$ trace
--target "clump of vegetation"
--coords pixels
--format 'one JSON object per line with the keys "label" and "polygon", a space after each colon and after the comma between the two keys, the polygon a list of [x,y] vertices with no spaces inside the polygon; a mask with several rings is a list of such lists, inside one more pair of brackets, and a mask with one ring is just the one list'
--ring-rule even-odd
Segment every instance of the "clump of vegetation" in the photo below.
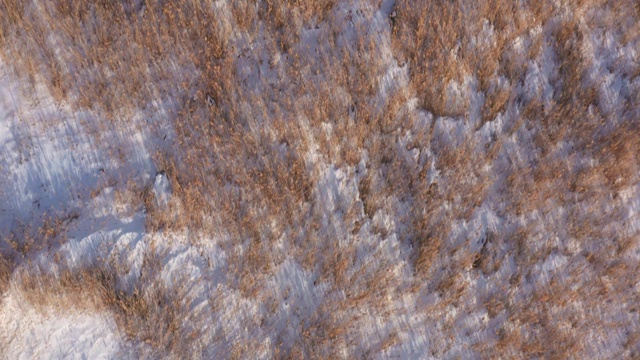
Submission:
{"label": "clump of vegetation", "polygon": [[[127,337],[150,344],[161,354],[198,358],[195,344],[213,340],[242,359],[260,353],[293,358],[398,355],[417,321],[421,328],[439,329],[429,340],[433,357],[455,356],[454,343],[464,343],[472,356],[487,356],[497,349],[508,357],[586,357],[598,351],[588,343],[607,329],[625,338],[618,357],[638,355],[637,318],[616,316],[638,302],[632,290],[637,280],[638,231],[630,223],[630,196],[637,196],[639,179],[640,123],[637,55],[612,55],[605,71],[626,86],[611,105],[603,68],[586,54],[601,43],[590,36],[608,36],[622,48],[640,45],[640,9],[637,2],[596,0],[552,2],[398,0],[390,11],[387,25],[378,25],[381,2],[355,2],[351,8],[332,0],[298,1],[281,0],[216,2],[117,1],[77,2],[57,0],[39,4],[13,0],[0,0],[0,51],[19,76],[46,85],[57,100],[100,115],[92,128],[98,145],[110,149],[100,134],[106,129],[130,126],[130,116],[167,98],[166,117],[150,125],[152,133],[161,139],[165,122],[177,133],[172,145],[155,149],[154,163],[171,181],[173,197],[167,207],[157,207],[150,185],[132,186],[119,192],[146,211],[148,233],[191,232],[190,246],[205,247],[212,238],[224,238],[219,245],[228,255],[229,288],[264,307],[263,317],[245,320],[259,334],[248,340],[199,328],[195,320],[185,323],[192,305],[186,288],[161,283],[162,262],[150,255],[134,290],[118,290],[118,269],[104,262],[85,269],[64,268],[56,275],[28,271],[20,278],[25,298],[35,304],[60,304],[110,310]],[[291,258],[315,278],[324,295],[313,315],[292,309],[301,322],[286,323],[298,336],[291,342],[278,333],[267,346],[259,340],[279,318],[278,305],[287,299],[266,286],[281,264]],[[15,242],[15,253],[25,257],[64,236],[65,217],[45,221],[35,240]],[[324,182],[327,169],[338,169],[346,178],[335,196]],[[395,241],[407,250],[408,263],[393,263],[385,245]],[[0,290],[13,271],[14,257],[0,258]],[[367,316],[387,325],[374,335],[366,332]],[[415,307],[399,310],[394,299],[414,298]],[[229,304],[213,299],[209,315],[213,317]],[[469,314],[482,314],[482,321],[471,324],[462,319]],[[389,81],[389,68],[407,71]],[[480,235],[470,228],[480,223],[485,227]],[[474,285],[480,277],[490,290]]]}

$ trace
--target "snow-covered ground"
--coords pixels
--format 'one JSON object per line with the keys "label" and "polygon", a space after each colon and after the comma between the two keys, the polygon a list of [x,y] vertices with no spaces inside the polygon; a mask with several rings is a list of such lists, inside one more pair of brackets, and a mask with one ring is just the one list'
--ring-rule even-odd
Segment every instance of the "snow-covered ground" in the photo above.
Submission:
{"label": "snow-covered ground", "polygon": [[[106,148],[97,146],[86,124],[92,121],[90,115],[72,112],[62,104],[55,103],[42,86],[34,93],[28,91],[10,72],[5,63],[0,68],[0,147],[1,184],[0,232],[6,236],[24,226],[39,228],[47,217],[64,216],[64,227],[70,230],[62,245],[52,244],[74,264],[91,261],[96,257],[114,251],[116,242],[122,246],[133,245],[143,236],[144,226],[138,213],[125,218],[108,184],[118,180],[119,171],[136,171],[137,180],[144,181],[154,169],[144,145],[144,133],[138,131],[125,134],[113,133],[106,137],[115,146],[124,146],[129,155],[136,155],[121,163],[108,154]],[[109,313],[103,311],[95,313],[81,309],[56,308],[54,304],[45,305],[47,312],[40,311],[23,299],[13,282],[3,297],[0,309],[0,346],[3,359],[107,359],[117,357],[124,340]],[[47,257],[52,254],[51,249],[43,249],[40,255],[44,268],[52,268]],[[108,179],[106,174],[116,174],[114,178]],[[135,257],[135,249],[126,255]],[[97,189],[99,196],[91,195]]]}
{"label": "snow-covered ground", "polygon": [[51,309],[51,313],[46,314],[39,313],[12,291],[4,296],[0,316],[2,323],[2,332],[0,332],[0,341],[3,345],[3,358],[12,359],[112,359],[122,355],[122,345],[124,341],[115,324],[108,313],[85,313],[60,309]]}
{"label": "snow-covered ground", "polygon": [[[526,350],[525,344],[552,341],[551,335],[577,342],[578,357],[629,358],[640,355],[640,316],[636,308],[640,289],[640,186],[638,174],[607,203],[573,200],[571,209],[551,198],[543,208],[517,214],[505,210],[500,187],[510,166],[533,167],[540,158],[533,145],[533,131],[525,126],[514,127],[523,109],[514,103],[489,122],[480,120],[485,98],[474,75],[448,85],[447,108],[470,104],[466,117],[436,116],[420,108],[413,94],[400,107],[414,121],[409,127],[391,129],[395,152],[410,167],[425,169],[426,183],[446,188],[446,169],[438,168],[439,146],[471,144],[469,156],[495,148],[494,160],[468,176],[470,183],[484,182],[488,191],[467,216],[450,216],[443,246],[435,251],[428,273],[416,272],[414,243],[405,220],[417,200],[389,192],[375,213],[367,214],[362,184],[364,178],[381,178],[383,165],[372,163],[375,155],[363,150],[357,164],[335,163],[324,145],[338,129],[335,121],[327,119],[317,128],[301,115],[298,119],[309,147],[303,161],[316,177],[310,196],[316,202],[300,205],[301,211],[312,207],[319,215],[307,241],[312,252],[286,232],[269,250],[269,268],[251,278],[259,284],[244,283],[243,260],[255,255],[245,239],[237,239],[218,222],[218,230],[204,234],[188,229],[146,229],[149,214],[138,194],[147,190],[154,209],[178,216],[184,204],[173,195],[171,179],[155,163],[156,151],[171,151],[176,133],[167,115],[174,103],[166,99],[147,104],[118,123],[106,121],[98,110],[75,110],[63,101],[56,101],[39,78],[32,89],[3,62],[0,67],[0,236],[17,239],[24,257],[19,260],[0,304],[0,354],[7,359],[181,358],[273,358],[288,354],[294,358],[325,356],[348,358],[470,358],[487,357],[554,356],[537,348]],[[352,47],[365,32],[379,59],[379,78],[370,105],[380,110],[396,91],[412,92],[408,63],[398,64],[392,49],[390,20],[394,1],[383,1],[376,7],[364,1],[349,1],[333,6],[334,22],[342,25],[340,34],[326,23],[301,31],[299,45],[307,80],[322,79],[323,62],[316,54],[331,52],[330,41],[341,49]],[[130,324],[113,308],[43,300],[32,304],[20,283],[24,272],[43,279],[55,278],[63,272],[90,269],[97,264],[116,268],[116,291],[131,295],[140,288],[150,300],[154,289],[164,289],[163,297],[178,309],[176,331],[148,313]],[[640,92],[640,77],[629,75],[640,59],[638,38],[620,45],[618,35],[586,26],[597,14],[582,14],[582,31],[590,35],[582,52],[591,59],[590,78],[597,90],[596,97],[613,120],[608,127],[640,114],[632,94]],[[523,102],[535,98],[552,107],[558,64],[549,29],[537,27],[530,32],[545,34],[538,57],[523,62],[524,82],[509,85]],[[255,92],[268,91],[269,78],[277,85],[288,58],[270,59],[265,44],[249,43],[250,35],[239,32],[231,35],[238,58],[238,73],[243,85]],[[629,239],[624,249],[594,265],[594,253],[614,251],[594,238],[587,245],[574,237],[570,226],[575,210],[593,214],[604,236],[614,233]],[[569,168],[581,163],[568,141],[549,152]],[[437,214],[451,214],[464,195],[453,189]],[[532,34],[524,34],[513,42],[513,58],[523,57]],[[438,144],[411,148],[422,132],[430,132]],[[494,42],[494,27],[487,22],[477,44]],[[324,267],[345,268],[343,278],[326,279]],[[597,296],[610,302],[593,307],[591,283],[598,283]],[[519,346],[497,346],[515,333],[523,338]],[[229,13],[229,2],[218,1],[213,5],[223,14]],[[27,233],[47,239],[44,245],[25,237]],[[325,261],[311,266],[299,259],[307,257]],[[493,259],[490,265],[476,263],[480,256]],[[127,327],[138,324],[145,331],[131,333]],[[151,309],[166,309],[167,304],[146,304]],[[530,309],[539,310],[533,319],[526,317]],[[65,296],[66,287],[52,287],[63,293],[52,297]],[[162,337],[174,330],[175,338]],[[351,122],[359,115],[349,112]],[[640,162],[632,160],[635,172]]]}

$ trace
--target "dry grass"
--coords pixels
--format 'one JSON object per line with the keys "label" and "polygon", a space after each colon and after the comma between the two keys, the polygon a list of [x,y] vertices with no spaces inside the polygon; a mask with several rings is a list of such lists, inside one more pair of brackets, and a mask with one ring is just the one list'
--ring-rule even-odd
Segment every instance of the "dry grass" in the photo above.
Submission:
{"label": "dry grass", "polygon": [[16,283],[22,297],[43,314],[65,312],[71,310],[79,312],[90,311],[108,311],[112,313],[119,327],[125,335],[142,343],[152,346],[155,352],[144,356],[194,357],[193,342],[201,330],[198,325],[194,325],[193,316],[189,313],[192,303],[187,296],[183,285],[165,286],[159,278],[161,270],[160,264],[161,260],[160,255],[152,251],[146,254],[139,280],[132,289],[125,289],[118,279],[122,276],[118,264],[101,261],[89,266],[72,268],[64,263],[58,263],[57,271],[53,274],[49,269],[23,268],[18,273]]}
{"label": "dry grass", "polygon": [[13,258],[4,254],[4,251],[0,257],[0,295],[4,294],[5,291],[9,283],[13,270],[15,264]]}
{"label": "dry grass", "polygon": [[[515,64],[510,64],[508,57],[504,56],[513,40],[548,20],[551,14],[551,5],[544,2],[534,2],[522,4],[515,4],[509,1],[494,0],[481,2],[465,1],[424,1],[417,3],[409,1],[401,1],[396,4],[397,14],[392,39],[398,55],[410,62],[411,71],[411,82],[421,101],[423,107],[438,116],[462,116],[467,114],[469,104],[457,102],[452,98],[447,88],[454,82],[461,85],[466,77],[477,77],[480,89],[487,98],[482,116],[485,121],[493,120],[498,113],[504,110],[509,93],[493,81],[502,73],[511,78],[517,77],[520,71]],[[485,39],[481,38],[488,26],[493,28],[495,38]]]}
{"label": "dry grass", "polygon": [[[410,291],[419,295],[437,293],[438,303],[416,310],[442,319],[431,320],[452,338],[458,335],[455,317],[445,317],[453,306],[459,315],[479,310],[464,299],[476,298],[466,279],[480,273],[499,289],[481,303],[500,328],[472,347],[483,357],[498,349],[509,356],[562,358],[591,351],[579,334],[597,332],[590,324],[601,319],[581,317],[580,306],[589,308],[608,301],[630,305],[636,300],[623,290],[635,279],[622,274],[636,270],[628,258],[618,259],[637,244],[637,234],[615,234],[627,206],[619,194],[638,184],[640,141],[637,94],[628,93],[617,108],[601,102],[599,81],[589,78],[594,60],[583,56],[589,29],[606,28],[628,44],[638,44],[638,5],[632,1],[513,2],[508,0],[468,1],[396,1],[390,42],[397,61],[408,64],[409,81],[380,99],[380,80],[387,68],[378,55],[382,45],[369,31],[372,20],[366,8],[361,23],[338,13],[336,1],[233,1],[225,13],[205,1],[181,2],[146,1],[144,11],[135,1],[82,3],[51,1],[38,8],[22,1],[1,0],[0,43],[3,54],[23,77],[43,80],[57,99],[103,114],[104,123],[95,124],[97,138],[102,129],[122,125],[130,114],[157,99],[172,98],[177,107],[167,120],[177,132],[176,146],[158,151],[153,162],[171,181],[174,196],[168,208],[157,207],[150,187],[134,187],[125,193],[146,207],[148,232],[195,230],[209,237],[222,236],[232,239],[222,247],[233,250],[227,270],[239,280],[232,286],[246,298],[266,299],[265,282],[289,255],[331,289],[316,313],[300,325],[298,340],[290,347],[273,344],[273,353],[282,358],[340,357],[342,350],[356,354],[363,339],[361,309],[385,315],[395,311],[392,301],[406,291],[390,264],[358,261],[355,240],[365,224],[380,242],[395,235],[403,245],[410,246],[416,285]],[[116,291],[117,271],[103,263],[84,270],[64,270],[57,276],[26,274],[22,280],[25,295],[34,304],[75,302],[112,311],[124,333],[165,353],[189,356],[190,335],[180,321],[188,313],[188,300],[159,284],[157,258],[149,259],[140,287],[126,294]],[[334,213],[326,214],[318,187],[322,169],[308,158],[313,150],[324,163],[351,170],[366,157],[365,172],[357,181],[358,195],[337,204]],[[489,233],[477,253],[469,250],[473,238],[455,232],[456,225],[471,223],[480,209],[488,209],[514,224],[499,234]],[[542,61],[546,50],[554,54],[554,73],[549,77],[550,99],[539,92],[526,93],[528,65]],[[586,273],[539,284],[532,278],[538,266],[557,253],[572,257],[570,269]],[[15,252],[26,256],[38,246],[63,237],[64,218],[46,220],[40,231],[16,243]],[[364,356],[390,351],[402,341],[393,328],[359,352]],[[309,53],[302,44],[302,31],[320,24],[326,28],[317,52]],[[249,358],[263,345],[232,340],[233,356]],[[640,66],[614,62],[610,71],[635,81]],[[470,87],[482,98],[478,114],[472,114],[472,99],[454,90]],[[501,117],[505,124],[487,144],[481,132]],[[11,272],[13,260],[3,257],[0,262],[0,288]],[[417,96],[419,109],[434,115],[425,124],[407,104]],[[393,235],[375,219],[391,216],[397,229]],[[444,358],[452,346],[445,337],[433,351]],[[499,271],[512,260],[518,269],[506,279]],[[448,127],[463,124],[464,134],[453,138]],[[638,349],[638,339],[629,335],[624,349]],[[440,174],[434,183],[429,180],[431,161]],[[353,40],[340,36],[353,23]],[[404,155],[415,149],[420,154],[417,162]],[[613,330],[629,327],[629,322],[609,325]],[[409,131],[412,135],[407,145],[400,140]],[[528,156],[513,153],[514,143]],[[588,279],[611,279],[592,285]],[[601,7],[603,16],[592,15]]]}

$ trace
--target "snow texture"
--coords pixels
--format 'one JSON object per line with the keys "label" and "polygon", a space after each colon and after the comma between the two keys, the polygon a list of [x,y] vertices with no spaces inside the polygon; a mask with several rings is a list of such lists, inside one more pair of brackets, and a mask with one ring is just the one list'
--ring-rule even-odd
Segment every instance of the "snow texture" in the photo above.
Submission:
{"label": "snow texture", "polygon": [[[55,256],[63,256],[72,267],[88,265],[100,258],[113,259],[128,269],[118,281],[122,290],[130,291],[142,272],[145,254],[151,247],[164,254],[160,277],[167,286],[173,286],[177,279],[185,279],[187,297],[192,299],[190,322],[199,317],[210,327],[201,340],[205,357],[227,356],[231,342],[239,338],[256,346],[255,358],[272,358],[272,345],[281,341],[286,348],[300,338],[298,331],[305,319],[311,319],[327,296],[350,296],[332,292],[324,282],[317,286],[318,275],[302,267],[291,257],[284,257],[265,280],[269,298],[287,300],[271,305],[263,299],[251,299],[235,288],[237,274],[229,273],[229,258],[245,251],[242,244],[230,246],[224,234],[195,243],[196,234],[145,232],[145,210],[120,202],[117,190],[123,178],[150,185],[157,208],[170,208],[173,187],[165,173],[156,171],[151,154],[172,140],[170,124],[161,125],[169,138],[159,138],[145,128],[145,117],[154,116],[149,110],[135,115],[128,126],[102,130],[100,135],[110,146],[97,146],[95,112],[73,111],[63,103],[56,102],[41,85],[35,93],[28,93],[4,63],[0,66],[0,191],[0,234],[7,234],[21,223],[58,213],[78,213],[67,225],[67,240],[40,253],[33,261],[55,272]],[[448,304],[443,319],[433,319],[427,312],[413,312],[418,307],[436,306],[442,301],[437,292],[405,292],[397,298],[386,299],[385,316],[373,311],[359,315],[358,330],[361,338],[377,343],[395,331],[398,344],[376,355],[380,358],[432,358],[437,350],[443,358],[473,358],[478,355],[471,349],[481,338],[495,335],[504,319],[489,317],[485,306],[471,306],[497,291],[490,284],[507,282],[518,266],[513,257],[508,255],[494,274],[464,271],[458,280],[477,297],[462,300],[472,312],[460,313],[458,307]],[[80,309],[58,309],[43,315],[19,298],[19,293],[11,289],[4,294],[0,308],[0,352],[6,359],[107,359],[134,356],[126,350],[136,346],[120,332],[109,312],[94,313]],[[398,239],[404,228],[392,211],[381,211],[366,219],[356,234],[350,234],[343,224],[342,204],[362,203],[357,181],[369,171],[366,153],[359,165],[336,167],[317,151],[318,141],[311,136],[306,162],[319,170],[317,185],[312,192],[322,200],[321,230],[324,237],[336,239],[338,248],[355,247],[355,268],[364,272],[387,265],[392,282],[400,289],[414,284],[410,245]],[[389,92],[408,85],[407,64],[397,64],[391,49],[389,19],[394,1],[384,0],[379,10],[359,1],[338,3],[333,11],[351,20],[334,39],[339,46],[352,43],[354,23],[367,26],[387,71],[380,78],[376,107],[382,105]],[[614,114],[628,93],[640,91],[640,79],[631,80],[609,69],[614,61],[638,61],[638,49],[619,46],[609,33],[594,28],[583,52],[592,59],[590,78],[597,86],[599,103]],[[449,83],[447,108],[456,108],[470,100],[469,122],[449,117],[436,117],[417,108],[415,98],[405,107],[444,142],[456,144],[479,123],[484,100],[475,78],[468,76],[460,83]],[[534,222],[532,218],[498,215],[500,200],[489,195],[467,220],[452,223],[450,238],[472,253],[479,253],[493,234],[510,231],[516,223]],[[537,58],[526,63],[524,83],[515,86],[515,91],[526,99],[535,97],[551,103],[558,59],[547,42]],[[526,296],[558,277],[569,277],[569,258],[560,251],[552,252],[531,270],[531,277],[514,296]],[[504,167],[511,161],[528,163],[533,155],[521,146],[531,138],[524,127],[502,141],[502,149],[493,166]],[[430,165],[426,176],[432,184],[442,178],[429,148],[407,149],[413,135],[410,131],[398,135],[398,150],[408,161]],[[240,59],[237,71],[253,91],[265,91],[259,79],[279,76],[277,66],[261,65]],[[620,351],[625,334],[619,329],[605,334],[583,334],[593,342],[593,358],[603,358]],[[634,184],[619,195],[625,204],[628,231],[640,231],[640,185]],[[515,116],[521,109],[513,108],[480,126],[476,136],[480,148],[495,141],[495,133],[505,133],[506,117]],[[301,44],[310,54],[329,51],[326,32],[321,26],[301,32]],[[447,349],[434,349],[434,339],[439,339],[450,319],[458,328]],[[539,223],[561,223],[567,216],[560,205]],[[624,318],[638,327],[638,314],[615,308],[610,319]],[[477,39],[479,44],[490,42],[495,30],[487,21]],[[352,355],[366,357],[371,344],[363,343],[350,350]],[[403,199],[388,198],[397,213],[409,210]],[[517,57],[525,46],[524,38],[514,44],[512,56]],[[557,239],[559,248],[571,246],[571,240]],[[228,2],[216,1],[221,11],[228,11]],[[323,64],[308,63],[311,74]],[[537,237],[549,236],[541,229],[533,229]],[[329,137],[333,127],[328,120],[324,128]],[[636,246],[634,261],[640,261],[640,247]],[[376,229],[383,229],[389,235],[383,238]],[[233,41],[242,42],[242,34],[237,33]],[[263,319],[269,326],[260,326],[256,319]],[[205,348],[207,343],[219,344],[214,348]],[[584,306],[577,299],[573,307]],[[282,55],[277,61],[289,61]],[[561,155],[566,149],[554,149]],[[589,272],[580,275],[589,280]],[[638,283],[631,291],[640,291]],[[253,51],[261,52],[259,43]]]}

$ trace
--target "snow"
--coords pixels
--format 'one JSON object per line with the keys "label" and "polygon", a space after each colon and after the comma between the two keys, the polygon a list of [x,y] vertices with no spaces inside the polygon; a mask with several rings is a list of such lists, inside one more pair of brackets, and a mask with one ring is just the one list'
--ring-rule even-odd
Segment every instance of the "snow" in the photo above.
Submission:
{"label": "snow", "polygon": [[[198,343],[208,357],[226,357],[237,340],[254,349],[255,358],[273,358],[276,343],[288,348],[301,339],[300,329],[317,314],[354,319],[349,330],[352,342],[337,345],[343,356],[370,356],[365,351],[395,333],[399,344],[377,354],[381,358],[477,358],[472,346],[514,325],[503,312],[492,318],[483,302],[498,292],[519,304],[550,282],[569,277],[573,259],[583,247],[564,238],[566,234],[547,234],[540,224],[561,230],[569,215],[561,205],[544,214],[502,215],[492,190],[467,219],[451,221],[450,246],[460,250],[449,257],[438,259],[435,264],[445,270],[446,261],[462,261],[464,254],[476,254],[489,245],[491,234],[508,233],[518,225],[536,224],[527,243],[535,250],[552,244],[555,248],[531,268],[531,278],[520,283],[521,289],[496,289],[492,284],[507,284],[520,265],[509,253],[491,275],[460,268],[455,286],[463,286],[476,296],[449,305],[432,287],[449,273],[437,270],[430,279],[417,279],[412,268],[412,248],[400,238],[405,226],[398,219],[409,210],[406,201],[389,195],[385,208],[366,218],[358,183],[370,170],[368,153],[357,166],[337,166],[319,152],[319,142],[309,130],[306,164],[317,171],[318,180],[313,197],[322,200],[319,234],[346,254],[355,254],[348,275],[367,279],[384,267],[391,289],[380,296],[381,311],[365,306],[354,309],[322,309],[324,302],[345,300],[359,289],[333,290],[328,282],[319,281],[319,274],[296,261],[283,237],[272,249],[278,257],[269,273],[257,275],[265,290],[255,299],[238,289],[239,269],[230,264],[248,251],[246,243],[231,243],[223,227],[215,237],[163,229],[152,233],[145,230],[146,209],[133,206],[125,199],[136,190],[125,185],[125,179],[153,192],[156,208],[172,211],[172,185],[168,175],[155,168],[151,154],[172,141],[174,131],[169,123],[160,121],[157,130],[146,129],[149,118],[162,119],[163,111],[171,111],[171,102],[160,100],[130,117],[130,123],[103,129],[92,128],[101,115],[98,111],[76,111],[54,99],[41,85],[32,94],[10,73],[6,64],[0,64],[0,171],[7,176],[0,176],[0,235],[6,235],[20,224],[32,221],[37,229],[45,215],[76,213],[65,224],[65,238],[29,259],[55,274],[57,256],[65,259],[72,271],[106,258],[126,269],[117,275],[119,290],[131,292],[144,271],[145,259],[152,251],[162,255],[158,279],[169,289],[177,286],[190,311],[183,325],[202,328],[204,334]],[[80,308],[56,309],[43,313],[21,298],[14,282],[0,302],[0,348],[7,359],[84,359],[135,358],[131,349],[142,347],[119,330],[111,313]],[[417,108],[417,99],[410,99],[404,107],[427,132],[430,127],[441,144],[461,145],[472,140],[478,150],[496,142],[495,135],[504,133],[523,110],[513,104],[495,118],[480,124],[484,97],[478,90],[478,79],[467,75],[460,81],[447,84],[447,108],[456,111],[468,107],[467,121],[452,117],[438,117]],[[394,1],[384,0],[379,10],[358,1],[340,3],[334,11],[349,21],[335,38],[338,44],[352,44],[356,25],[365,25],[384,66],[375,104],[382,105],[391,92],[408,87],[408,64],[397,64],[391,48],[388,20]],[[619,58],[637,62],[638,52],[630,46],[620,47],[611,33],[594,29],[583,54],[591,60],[589,80],[597,82],[598,100],[608,112],[616,113],[627,94],[640,90],[640,79],[630,80],[612,66]],[[526,101],[537,98],[550,108],[559,63],[549,40],[544,42],[539,57],[525,62],[525,83],[514,85],[514,91]],[[498,183],[509,164],[532,164],[535,155],[523,145],[531,142],[531,133],[524,127],[512,129],[511,136],[502,138],[496,161],[480,171],[498,173],[488,180]],[[429,164],[425,175],[430,185],[443,179],[431,147],[407,149],[416,130],[397,129],[397,151],[414,164]],[[280,54],[259,66],[249,60],[239,61],[237,71],[253,91],[263,91],[260,79],[280,77],[278,63],[291,61]],[[626,212],[623,220],[630,235],[640,232],[640,185],[634,184],[619,193]],[[606,334],[587,333],[594,357],[604,357],[621,349],[626,337],[620,329]],[[310,53],[329,52],[325,28],[303,30],[300,46]],[[356,218],[363,220],[358,232],[351,233],[345,223],[344,204],[358,204]],[[475,45],[489,45],[496,32],[486,20]],[[626,317],[625,323],[639,325],[638,315],[624,315],[628,309],[614,309],[604,321]],[[514,57],[523,57],[528,46],[526,35],[511,43]],[[320,126],[328,139],[334,134],[332,118]],[[308,71],[317,77],[323,64],[309,63]],[[579,281],[592,281],[592,271],[581,272]],[[215,6],[228,13],[228,1],[217,1]],[[579,309],[586,307],[579,298],[567,305]],[[631,256],[640,261],[640,246],[636,243]],[[494,79],[494,86],[507,87],[506,79]],[[260,53],[262,44],[249,44],[247,48]],[[560,154],[567,152],[567,143],[553,150]],[[232,40],[242,43],[244,34],[236,33]],[[417,291],[403,291],[417,283]],[[551,309],[550,317],[564,309]],[[444,334],[453,334],[443,342]]]}
{"label": "snow", "polygon": [[[41,85],[32,94],[9,73],[6,64],[0,64],[0,163],[1,175],[0,210],[0,235],[6,236],[18,224],[31,222],[37,228],[45,217],[78,212],[78,218],[68,220],[67,227],[69,241],[61,245],[57,251],[73,268],[90,264],[100,256],[121,256],[134,266],[121,282],[130,285],[139,272],[145,245],[141,240],[144,233],[144,216],[139,213],[129,217],[122,217],[114,196],[114,189],[109,186],[99,189],[97,197],[90,194],[101,184],[115,184],[120,176],[134,171],[142,182],[154,170],[148,151],[145,146],[144,132],[133,132],[133,137],[115,131],[105,137],[115,146],[126,148],[128,154],[135,155],[122,162],[97,145],[90,125],[93,114],[74,112],[63,104],[56,103]],[[125,341],[108,312],[95,313],[84,309],[52,309],[46,313],[39,311],[20,298],[19,292],[9,291],[2,297],[0,307],[0,349],[3,357],[9,359],[107,359],[125,356],[122,352]],[[44,267],[54,271],[53,254],[44,250],[37,259]],[[159,190],[168,190],[160,185]]]}
{"label": "snow", "polygon": [[2,322],[0,333],[0,346],[2,350],[1,359],[111,359],[126,356],[122,337],[117,329],[115,324],[108,313],[69,313],[60,309],[50,309],[49,313],[45,314],[36,310],[14,292],[10,292],[4,296],[0,310],[0,318]]}
{"label": "snow", "polygon": [[153,190],[155,197],[156,201],[156,205],[160,208],[164,208],[168,205],[171,194],[171,189],[169,181],[164,173],[158,173],[155,178]]}

